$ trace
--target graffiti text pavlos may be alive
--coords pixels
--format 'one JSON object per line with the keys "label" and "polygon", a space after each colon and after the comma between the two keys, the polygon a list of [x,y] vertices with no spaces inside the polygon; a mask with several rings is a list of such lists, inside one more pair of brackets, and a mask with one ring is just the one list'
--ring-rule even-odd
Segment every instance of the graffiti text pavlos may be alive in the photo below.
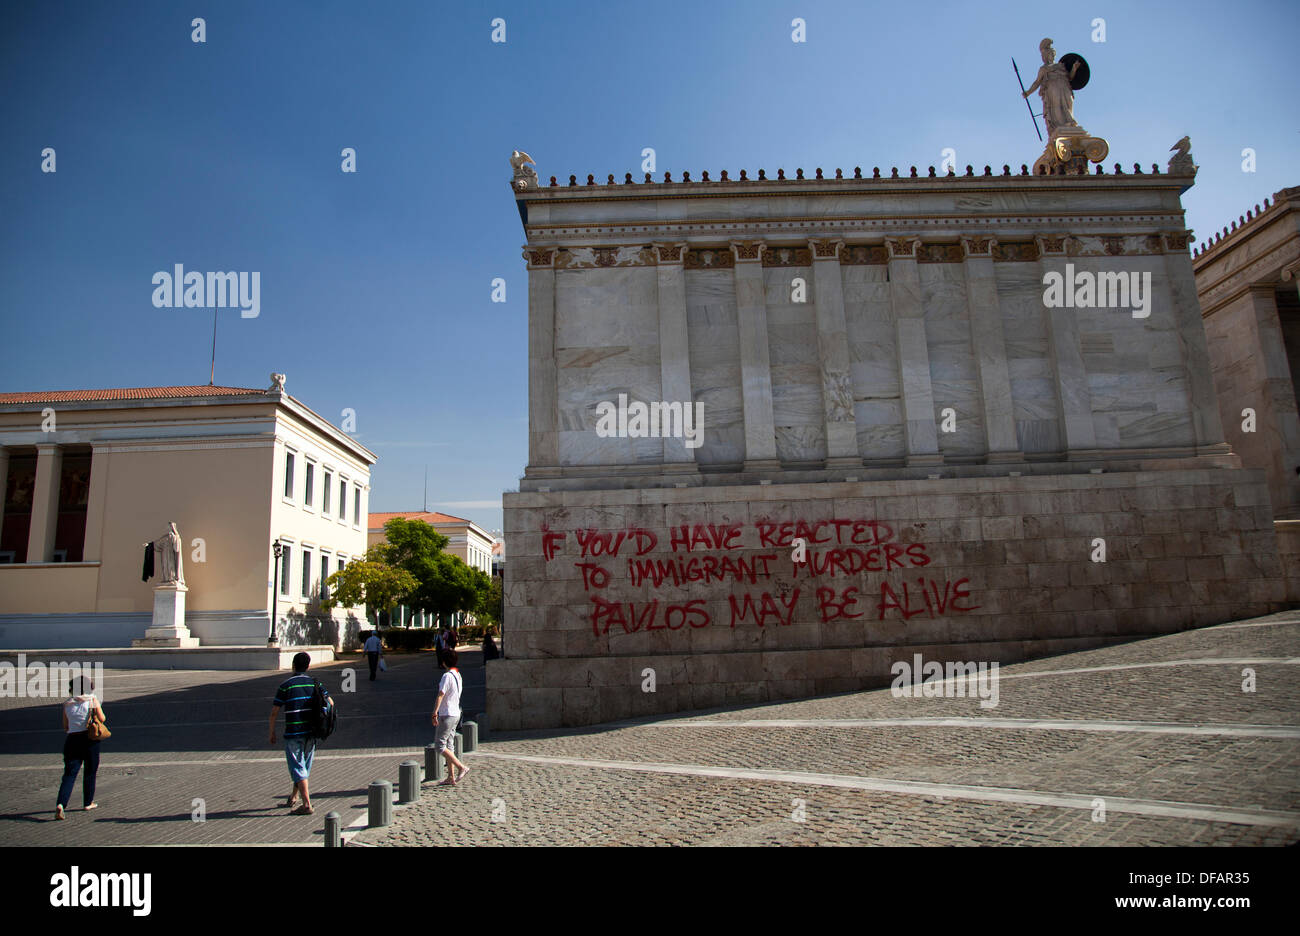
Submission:
{"label": "graffiti text pavlos may be alive", "polygon": [[[591,622],[594,635],[608,634],[612,625],[625,633],[707,627],[714,621],[705,598],[663,600],[657,596],[664,588],[681,590],[695,584],[726,583],[741,587],[726,596],[730,627],[750,622],[760,627],[792,624],[800,596],[810,594],[821,622],[859,618],[871,613],[879,620],[967,613],[980,607],[972,604],[968,578],[942,580],[915,573],[932,563],[924,543],[899,543],[890,525],[876,520],[837,520],[776,522],[761,520],[752,523],[761,552],[744,545],[746,523],[682,524],[668,531],[669,554],[650,555],[660,548],[661,535],[639,526],[617,531],[578,529],[568,533],[541,527],[543,553],[547,564],[561,556],[572,540],[580,556],[575,562],[591,604]],[[616,601],[606,596],[615,576],[633,586],[649,590],[653,596],[639,601]],[[834,581],[836,577],[854,577],[864,573],[894,573],[880,582],[879,595],[865,595],[860,587]],[[790,549],[797,539],[807,543],[806,561],[795,562]],[[772,582],[783,562],[788,564],[790,582]]]}

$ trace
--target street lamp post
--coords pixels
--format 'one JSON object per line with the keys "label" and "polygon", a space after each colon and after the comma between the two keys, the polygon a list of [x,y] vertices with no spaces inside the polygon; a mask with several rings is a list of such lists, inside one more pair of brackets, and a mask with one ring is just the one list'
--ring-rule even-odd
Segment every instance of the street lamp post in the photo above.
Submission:
{"label": "street lamp post", "polygon": [[272,604],[272,611],[270,623],[270,630],[268,640],[268,647],[275,647],[279,645],[276,634],[276,622],[278,595],[278,583],[281,564],[280,560],[283,553],[283,547],[278,538],[273,545],[273,553],[275,560],[275,565]]}

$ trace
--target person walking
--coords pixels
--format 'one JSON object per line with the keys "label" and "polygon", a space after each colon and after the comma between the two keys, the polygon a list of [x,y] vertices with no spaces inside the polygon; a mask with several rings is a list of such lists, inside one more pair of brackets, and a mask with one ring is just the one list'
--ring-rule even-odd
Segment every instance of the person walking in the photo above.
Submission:
{"label": "person walking", "polygon": [[454,754],[454,738],[461,716],[460,702],[463,688],[463,680],[457,668],[458,654],[453,648],[443,652],[443,662],[447,668],[440,680],[438,694],[432,721],[435,728],[435,748],[446,760],[448,776],[438,785],[454,785],[465,777],[469,770]]}
{"label": "person walking", "polygon": [[94,693],[94,682],[89,676],[69,680],[69,698],[62,705],[62,715],[65,737],[63,752],[64,772],[58,795],[55,816],[56,820],[63,820],[80,770],[84,761],[83,788],[83,808],[90,811],[99,807],[94,798],[100,753],[100,740],[90,741],[88,730],[92,720],[106,721],[102,707]]}
{"label": "person walking", "polygon": [[375,681],[377,671],[383,652],[383,647],[376,628],[365,642],[364,647],[368,660],[370,677],[370,681]]}
{"label": "person walking", "polygon": [[[280,684],[272,703],[269,728],[269,744],[276,744],[276,721],[281,709],[285,715],[284,743],[287,763],[293,786],[292,792],[285,804],[292,815],[309,815],[313,813],[310,798],[308,780],[314,756],[315,740],[312,731],[312,702],[317,681],[306,674],[310,663],[310,654],[300,651],[293,659],[293,675]],[[335,705],[327,690],[321,687],[328,706]]]}

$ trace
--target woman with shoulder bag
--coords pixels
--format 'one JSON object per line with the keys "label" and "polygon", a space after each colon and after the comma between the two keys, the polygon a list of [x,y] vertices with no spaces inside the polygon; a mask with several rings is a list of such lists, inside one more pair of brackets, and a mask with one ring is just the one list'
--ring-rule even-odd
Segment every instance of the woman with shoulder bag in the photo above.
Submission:
{"label": "woman with shoulder bag", "polygon": [[99,758],[99,742],[109,736],[103,709],[94,693],[94,683],[88,676],[70,680],[69,689],[71,697],[63,703],[63,723],[66,734],[63,752],[64,770],[54,817],[59,820],[65,819],[65,810],[73,792],[78,774],[84,760],[85,770],[83,777],[83,805],[86,810],[98,808],[94,797]]}

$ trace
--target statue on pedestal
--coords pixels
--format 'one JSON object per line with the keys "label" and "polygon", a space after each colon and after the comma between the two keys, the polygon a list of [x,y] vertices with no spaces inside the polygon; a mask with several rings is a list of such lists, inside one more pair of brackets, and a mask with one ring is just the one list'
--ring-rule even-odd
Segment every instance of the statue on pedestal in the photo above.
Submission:
{"label": "statue on pedestal", "polygon": [[176,525],[173,521],[169,526],[169,531],[155,543],[159,554],[160,568],[160,584],[185,584],[183,572],[182,554],[183,544]]}
{"label": "statue on pedestal", "polygon": [[1079,55],[1070,52],[1057,62],[1052,40],[1046,37],[1039,45],[1043,64],[1030,87],[1021,93],[1025,99],[1037,89],[1042,100],[1043,116],[1048,132],[1047,144],[1043,153],[1034,164],[1034,174],[1059,172],[1086,173],[1088,162],[1099,163],[1109,155],[1109,145],[1105,139],[1091,136],[1076,121],[1074,115],[1074,92],[1087,84],[1090,74],[1086,61]]}
{"label": "statue on pedestal", "polygon": [[519,191],[539,188],[539,182],[533,159],[528,154],[515,149],[510,156],[510,164],[513,170],[512,186]]}

